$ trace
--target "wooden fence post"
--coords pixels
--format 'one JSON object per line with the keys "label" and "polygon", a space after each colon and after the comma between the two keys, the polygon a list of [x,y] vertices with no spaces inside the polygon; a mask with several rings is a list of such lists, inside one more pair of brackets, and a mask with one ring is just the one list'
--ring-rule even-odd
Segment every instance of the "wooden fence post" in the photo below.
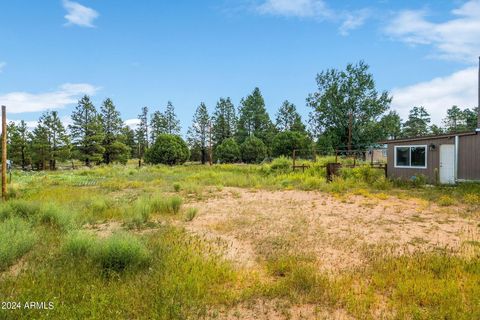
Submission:
{"label": "wooden fence post", "polygon": [[7,135],[6,114],[6,108],[7,107],[3,106],[1,107],[2,111],[2,165],[2,197],[3,201],[6,201],[7,197],[7,183],[6,179],[7,169]]}

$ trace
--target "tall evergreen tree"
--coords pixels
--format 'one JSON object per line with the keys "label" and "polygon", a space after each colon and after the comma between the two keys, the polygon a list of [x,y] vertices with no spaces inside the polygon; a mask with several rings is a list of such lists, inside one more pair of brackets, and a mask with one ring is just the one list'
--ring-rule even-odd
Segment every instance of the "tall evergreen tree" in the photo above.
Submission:
{"label": "tall evergreen tree", "polygon": [[445,119],[443,121],[445,126],[445,130],[448,132],[455,132],[464,131],[466,128],[466,120],[465,116],[466,114],[457,106],[455,105],[453,106],[447,110],[447,114]]}
{"label": "tall evergreen tree", "polygon": [[102,145],[104,138],[103,130],[100,117],[98,114],[96,109],[88,96],[86,95],[79,100],[78,104],[73,112],[71,117],[73,122],[69,127],[71,134],[73,145],[74,143],[77,158],[85,162],[85,165],[90,166],[91,162],[101,162],[103,158],[104,149]]}
{"label": "tall evergreen tree", "polygon": [[239,143],[243,143],[249,136],[254,136],[260,139],[269,147],[275,133],[275,129],[266,110],[264,100],[259,89],[260,88],[255,88],[251,95],[248,96],[241,101],[241,105],[239,109],[239,114],[238,127],[236,135]]}
{"label": "tall evergreen tree", "polygon": [[155,111],[152,115],[150,123],[151,139],[153,143],[160,134],[165,134],[167,129],[167,124],[166,119],[163,113],[159,111]]}
{"label": "tall evergreen tree", "polygon": [[236,115],[235,108],[230,98],[220,98],[216,105],[215,110],[212,117],[212,138],[215,145],[216,146],[222,143],[226,139],[234,137],[236,132],[237,124],[237,119]]}
{"label": "tall evergreen tree", "polygon": [[180,135],[180,129],[181,131],[180,123],[175,112],[173,104],[169,101],[168,101],[165,112],[164,113],[165,129],[165,133],[170,134],[176,135]]}
{"label": "tall evergreen tree", "polygon": [[296,111],[296,106],[288,101],[285,101],[280,108],[277,114],[276,121],[276,126],[278,130],[282,132],[289,131],[302,133],[306,133],[306,127],[302,122],[300,114]]}
{"label": "tall evergreen tree", "polygon": [[475,130],[477,128],[478,124],[478,122],[477,121],[479,112],[478,111],[478,107],[473,109],[468,109],[468,108],[463,111],[466,124],[466,130],[471,131]]}
{"label": "tall evergreen tree", "polygon": [[139,159],[142,159],[145,153],[146,149],[148,149],[149,143],[149,137],[148,114],[148,108],[143,106],[142,111],[138,116],[139,123],[135,132],[137,147],[137,154]]}
{"label": "tall evergreen tree", "polygon": [[399,115],[396,111],[390,111],[390,112],[383,116],[380,121],[380,127],[382,131],[382,139],[396,139],[400,137],[402,128],[401,119]]}
{"label": "tall evergreen tree", "polygon": [[119,161],[123,163],[128,159],[130,151],[126,144],[122,140],[122,132],[123,122],[121,118],[120,113],[116,108],[113,102],[109,97],[103,103],[101,109],[101,114],[100,114],[104,132],[104,137],[102,145],[105,150],[104,153],[103,158],[106,164],[116,161]]}
{"label": "tall evergreen tree", "polygon": [[30,153],[28,148],[29,144],[29,138],[28,129],[26,124],[23,120],[17,125],[13,122],[9,123],[8,130],[8,158],[12,160],[14,164],[20,164],[23,170],[25,170],[27,165],[30,163]]}
{"label": "tall evergreen tree", "polygon": [[403,129],[402,134],[405,137],[410,137],[423,136],[429,134],[429,125],[431,120],[429,114],[423,106],[419,107],[415,106],[410,111],[409,116],[407,120],[403,125]]}
{"label": "tall evergreen tree", "polygon": [[198,107],[193,117],[192,125],[188,131],[188,136],[187,140],[192,150],[198,149],[200,152],[200,157],[202,164],[206,163],[208,156],[208,152],[210,129],[210,119],[206,105],[202,102]]}
{"label": "tall evergreen tree", "polygon": [[35,165],[38,170],[45,170],[47,167],[47,161],[49,160],[51,151],[51,146],[49,140],[49,136],[48,129],[39,121],[38,125],[34,129],[30,134],[30,148],[32,152],[32,166]]}
{"label": "tall evergreen tree", "polygon": [[66,132],[65,128],[59,116],[57,111],[50,111],[52,112],[47,112],[42,115],[39,121],[39,125],[45,127],[47,131],[49,147],[49,167],[52,171],[56,169],[57,160],[66,160],[70,155],[70,141],[69,137]]}
{"label": "tall evergreen tree", "polygon": [[137,151],[137,146],[135,138],[135,131],[126,125],[122,127],[121,132],[121,140],[129,149],[130,154],[129,158],[138,158]]}

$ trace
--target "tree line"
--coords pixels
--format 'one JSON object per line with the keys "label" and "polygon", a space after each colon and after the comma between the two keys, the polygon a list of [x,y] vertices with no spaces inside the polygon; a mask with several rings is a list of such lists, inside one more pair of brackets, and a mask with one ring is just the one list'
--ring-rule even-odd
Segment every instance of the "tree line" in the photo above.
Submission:
{"label": "tree line", "polygon": [[135,130],[125,125],[113,101],[107,97],[97,109],[88,96],[81,97],[71,116],[71,124],[65,127],[55,110],[43,113],[34,129],[30,132],[25,121],[8,124],[8,158],[24,169],[56,169],[58,162],[81,160],[88,166],[95,164],[126,163],[129,158],[144,159],[148,162],[174,164],[190,160],[205,163],[212,157],[214,162],[258,162],[268,157],[290,156],[295,149],[301,157],[317,153],[330,153],[337,149],[357,149],[365,150],[383,140],[417,136],[474,130],[477,124],[477,110],[453,106],[448,110],[442,126],[431,125],[430,115],[423,106],[414,106],[403,123],[398,113],[390,109],[392,98],[387,91],[379,92],[368,66],[362,61],[356,64],[349,64],[344,70],[330,69],[317,74],[317,89],[307,97],[306,104],[310,110],[308,122],[303,121],[295,105],[286,101],[280,106],[273,121],[267,111],[264,99],[259,88],[255,88],[236,108],[230,98],[219,98],[211,115],[205,103],[200,103],[194,112],[192,122],[188,129],[185,142],[180,136],[181,126],[172,103],[168,102],[164,111],[155,110],[151,114],[148,107],[143,107],[138,117],[138,124]]}

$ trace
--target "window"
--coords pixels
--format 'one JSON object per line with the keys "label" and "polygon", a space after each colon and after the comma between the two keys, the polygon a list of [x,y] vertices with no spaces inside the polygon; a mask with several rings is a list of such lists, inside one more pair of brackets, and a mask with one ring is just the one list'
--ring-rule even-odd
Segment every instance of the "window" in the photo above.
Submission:
{"label": "window", "polygon": [[395,146],[395,167],[404,168],[420,168],[424,169],[428,166],[426,165],[427,161],[427,146],[424,145],[420,146]]}

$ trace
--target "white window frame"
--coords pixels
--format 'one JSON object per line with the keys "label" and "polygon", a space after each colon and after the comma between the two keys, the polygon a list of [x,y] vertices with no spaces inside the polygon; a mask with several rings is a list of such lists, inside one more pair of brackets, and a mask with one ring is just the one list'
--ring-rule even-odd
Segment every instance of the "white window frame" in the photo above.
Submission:
{"label": "white window frame", "polygon": [[[397,168],[416,169],[427,169],[428,161],[428,146],[426,145],[395,145],[394,148],[394,167]],[[425,148],[425,166],[401,166],[397,165],[397,148],[410,148],[410,165],[411,163],[411,148],[418,148],[421,147]]]}

